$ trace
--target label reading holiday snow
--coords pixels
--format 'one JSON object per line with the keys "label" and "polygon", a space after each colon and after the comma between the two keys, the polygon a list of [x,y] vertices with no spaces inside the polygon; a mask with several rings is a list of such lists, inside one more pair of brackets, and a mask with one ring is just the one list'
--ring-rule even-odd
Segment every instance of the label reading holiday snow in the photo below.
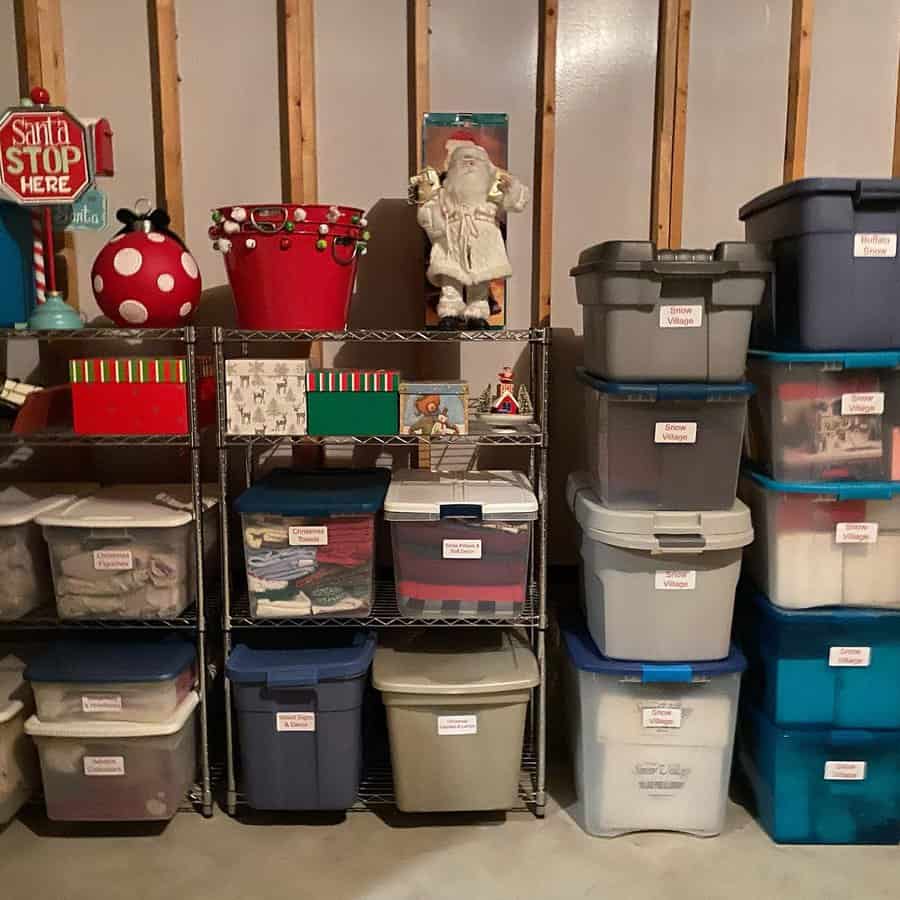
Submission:
{"label": "label reading holiday snow", "polygon": [[130,571],[134,569],[133,555],[130,550],[97,550],[93,552],[93,566],[96,571]]}
{"label": "label reading holiday snow", "polygon": [[668,443],[691,444],[696,443],[697,437],[697,422],[656,422],[655,427],[655,443]]}
{"label": "label reading holiday snow", "polygon": [[666,570],[655,572],[655,590],[694,590],[696,587],[696,570]]}
{"label": "label reading holiday snow", "polygon": [[88,694],[81,697],[82,709],[83,713],[121,713],[123,707],[121,695],[105,694]]}
{"label": "label reading holiday snow", "polygon": [[457,715],[455,716],[438,716],[437,730],[439,736],[462,735],[473,735],[478,733],[477,722],[477,715]]}
{"label": "label reading holiday snow", "polygon": [[856,781],[865,779],[867,763],[864,761],[826,761],[824,771],[824,780],[833,780]]}
{"label": "label reading holiday snow", "polygon": [[680,728],[682,724],[682,710],[679,708],[667,707],[646,707],[642,709],[642,728]]}
{"label": "label reading holiday snow", "polygon": [[883,415],[885,406],[885,394],[881,392],[871,392],[869,393],[853,393],[843,394],[841,398],[841,415]]}
{"label": "label reading holiday snow", "polygon": [[646,792],[651,796],[670,796],[685,787],[691,773],[690,767],[675,763],[641,762],[634,766],[633,773],[636,778],[638,789]]}
{"label": "label reading holiday snow", "polygon": [[871,658],[871,648],[866,646],[860,647],[849,647],[836,646],[829,648],[829,667],[869,667]]}
{"label": "label reading holiday snow", "polygon": [[123,756],[85,756],[83,759],[83,768],[85,776],[125,776],[125,760]]}
{"label": "label reading holiday snow", "polygon": [[482,541],[479,539],[444,539],[442,543],[442,554],[444,559],[482,559]]}
{"label": "label reading holiday snow", "polygon": [[276,732],[316,732],[316,715],[312,712],[280,712],[276,714]]}
{"label": "label reading holiday snow", "polygon": [[659,328],[697,328],[702,326],[703,305],[661,305],[659,313]]}
{"label": "label reading holiday snow", "polygon": [[877,543],[879,527],[878,523],[856,522],[849,523],[838,523],[836,527],[835,540],[839,544]]}
{"label": "label reading holiday snow", "polygon": [[324,546],[328,545],[328,526],[290,526],[288,529],[288,538],[290,546]]}
{"label": "label reading holiday snow", "polygon": [[895,258],[897,254],[897,233],[855,233],[854,238],[854,257],[879,258]]}

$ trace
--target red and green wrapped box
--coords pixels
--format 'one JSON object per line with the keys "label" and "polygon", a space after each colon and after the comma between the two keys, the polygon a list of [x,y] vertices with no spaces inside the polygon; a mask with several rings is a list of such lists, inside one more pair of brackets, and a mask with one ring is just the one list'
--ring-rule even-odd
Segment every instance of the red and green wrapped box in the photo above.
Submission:
{"label": "red and green wrapped box", "polygon": [[398,396],[400,372],[393,370],[347,369],[319,369],[307,373],[308,434],[317,436],[338,435],[393,435],[398,433]]}
{"label": "red and green wrapped box", "polygon": [[[187,365],[185,357],[76,358],[70,361],[70,381],[72,393],[74,432],[85,435],[113,435],[136,434],[143,435],[188,434],[187,389]],[[201,425],[210,424],[215,417],[215,385],[211,361],[205,358],[198,360],[198,412]]]}

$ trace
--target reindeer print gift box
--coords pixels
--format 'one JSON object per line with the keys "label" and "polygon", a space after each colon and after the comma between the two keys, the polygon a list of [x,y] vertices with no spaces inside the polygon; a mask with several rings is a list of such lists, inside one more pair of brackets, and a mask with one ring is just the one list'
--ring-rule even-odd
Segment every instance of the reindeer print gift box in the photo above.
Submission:
{"label": "reindeer print gift box", "polygon": [[306,384],[308,361],[301,359],[242,359],[226,360],[227,432],[234,435],[303,435],[307,433],[307,407]]}

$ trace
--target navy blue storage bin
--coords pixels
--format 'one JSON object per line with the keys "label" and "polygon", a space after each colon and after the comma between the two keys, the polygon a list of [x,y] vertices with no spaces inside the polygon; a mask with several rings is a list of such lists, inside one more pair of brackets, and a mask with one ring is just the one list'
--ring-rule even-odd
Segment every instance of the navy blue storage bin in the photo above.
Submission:
{"label": "navy blue storage bin", "polygon": [[34,305],[35,292],[32,263],[31,211],[0,199],[0,297],[0,326],[5,328],[27,322]]}

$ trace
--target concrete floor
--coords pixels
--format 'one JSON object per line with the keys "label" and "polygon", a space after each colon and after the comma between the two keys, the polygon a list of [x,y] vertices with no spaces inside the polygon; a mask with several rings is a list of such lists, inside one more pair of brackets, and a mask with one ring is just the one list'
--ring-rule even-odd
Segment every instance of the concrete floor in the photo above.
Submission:
{"label": "concrete floor", "polygon": [[[586,837],[555,797],[543,822],[521,812],[497,819],[437,820],[424,825],[419,817],[382,818],[365,812],[329,819],[285,818],[236,821],[220,812],[210,821],[186,812],[156,833],[60,826],[48,822],[36,808],[0,831],[0,899],[7,900],[277,900],[284,898],[335,900],[480,900],[484,898],[621,898],[625,900],[849,900],[900,897],[900,850],[896,847],[791,847],[774,845],[741,807],[731,804],[724,835],[709,840],[656,832],[605,840]],[[567,805],[572,789],[560,777],[553,793]]]}

